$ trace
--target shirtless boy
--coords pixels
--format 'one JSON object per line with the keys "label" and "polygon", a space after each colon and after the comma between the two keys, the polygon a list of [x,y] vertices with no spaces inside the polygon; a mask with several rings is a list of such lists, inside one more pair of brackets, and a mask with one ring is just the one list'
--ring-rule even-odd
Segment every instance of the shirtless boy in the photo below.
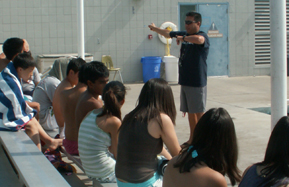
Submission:
{"label": "shirtless boy", "polygon": [[65,90],[61,93],[60,98],[61,110],[64,118],[65,128],[65,137],[64,141],[65,143],[63,144],[67,152],[72,155],[78,155],[78,148],[76,143],[73,143],[78,141],[78,137],[79,125],[76,125],[74,116],[77,103],[80,96],[87,88],[87,86],[84,82],[83,79],[84,69],[88,64],[89,63],[82,65],[80,69],[78,74],[79,78],[78,84],[73,88],[68,90]]}
{"label": "shirtless boy", "polygon": [[59,133],[61,138],[64,138],[64,131],[63,133],[64,125],[64,119],[63,115],[61,111],[61,106],[60,101],[61,103],[61,98],[60,96],[62,91],[66,90],[71,89],[78,83],[78,75],[80,67],[84,64],[85,64],[85,61],[83,59],[79,58],[75,59],[73,59],[68,63],[66,77],[58,86],[55,91],[53,99],[53,108],[55,116],[55,118],[59,127]]}
{"label": "shirtless boy", "polygon": [[[106,66],[101,62],[95,61],[93,61],[84,66],[83,71],[83,80],[87,86],[87,90],[81,94],[81,95],[78,101],[75,112],[75,122],[77,127],[79,127],[81,122],[87,114],[89,112],[95,109],[101,108],[103,106],[103,102],[102,101],[99,97],[102,93],[104,86],[108,83],[109,79],[109,72]],[[75,143],[77,144],[77,140]]]}

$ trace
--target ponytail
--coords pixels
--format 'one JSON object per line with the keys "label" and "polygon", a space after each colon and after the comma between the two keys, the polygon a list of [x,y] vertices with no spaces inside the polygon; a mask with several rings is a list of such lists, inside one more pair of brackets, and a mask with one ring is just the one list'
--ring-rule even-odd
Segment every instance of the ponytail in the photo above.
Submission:
{"label": "ponytail", "polygon": [[115,116],[121,120],[121,106],[120,102],[121,102],[124,100],[126,92],[126,88],[125,87],[121,82],[117,81],[111,81],[113,82],[109,82],[105,87],[103,91],[102,98],[104,102],[103,110],[101,114],[99,115],[100,117],[109,114]]}
{"label": "ponytail", "polygon": [[112,116],[115,116],[121,120],[121,113],[120,104],[119,104],[117,99],[115,95],[111,89],[110,88],[107,92],[103,93],[103,99],[105,103],[104,108],[103,106],[103,111],[102,113],[114,115]]}

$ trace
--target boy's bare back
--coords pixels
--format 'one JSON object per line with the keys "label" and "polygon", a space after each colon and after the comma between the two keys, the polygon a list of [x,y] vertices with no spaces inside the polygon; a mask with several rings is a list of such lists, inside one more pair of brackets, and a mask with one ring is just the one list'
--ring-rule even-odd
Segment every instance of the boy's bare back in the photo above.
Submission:
{"label": "boy's bare back", "polygon": [[98,97],[97,99],[90,93],[89,93],[87,89],[85,92],[83,92],[78,101],[75,112],[75,117],[76,125],[80,126],[81,123],[84,118],[88,113],[89,112],[95,109],[98,109],[102,107],[103,105],[103,104],[102,100]]}
{"label": "boy's bare back", "polygon": [[55,93],[53,99],[53,109],[57,123],[59,127],[63,127],[64,125],[64,118],[61,111],[61,98],[60,96],[62,91],[72,89],[73,87],[70,82],[66,79],[64,79],[58,86],[55,91]]}
{"label": "boy's bare back", "polygon": [[82,84],[80,85],[82,86],[78,85],[72,89],[66,90],[65,90],[61,93],[60,98],[61,110],[64,118],[65,126],[65,138],[68,140],[73,141],[77,141],[78,139],[78,135],[79,125],[77,125],[74,117],[75,115],[75,110],[79,99],[82,93],[87,89],[86,85]]}

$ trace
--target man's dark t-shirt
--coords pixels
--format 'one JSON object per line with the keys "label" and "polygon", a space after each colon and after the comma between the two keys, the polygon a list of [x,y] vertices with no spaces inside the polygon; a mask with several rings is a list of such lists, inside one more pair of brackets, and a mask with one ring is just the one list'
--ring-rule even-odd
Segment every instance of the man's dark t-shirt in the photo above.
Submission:
{"label": "man's dark t-shirt", "polygon": [[[209,45],[210,47],[209,39],[206,33],[200,31],[197,33],[193,35],[200,35],[204,37],[205,39],[205,43],[200,45],[187,42],[183,42],[181,47],[179,61],[179,83],[180,85],[196,87],[203,87],[207,85],[207,64],[206,62],[209,51]],[[177,35],[181,36],[186,35],[188,35],[186,31],[173,31],[171,32],[170,33],[170,37],[176,37]]]}

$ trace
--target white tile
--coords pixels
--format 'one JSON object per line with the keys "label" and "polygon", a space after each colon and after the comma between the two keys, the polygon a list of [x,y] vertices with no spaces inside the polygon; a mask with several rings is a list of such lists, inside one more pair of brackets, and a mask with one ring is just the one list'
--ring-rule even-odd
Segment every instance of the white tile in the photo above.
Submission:
{"label": "white tile", "polygon": [[39,8],[33,8],[33,14],[34,16],[38,16],[42,15],[42,10],[39,6]]}
{"label": "white tile", "polygon": [[[9,16],[3,16],[3,23],[6,24],[4,23],[9,24],[11,23],[11,17]],[[9,26],[10,28],[10,25]]]}
{"label": "white tile", "polygon": [[26,16],[31,15],[32,17],[33,13],[33,8],[27,7],[29,8],[25,8],[25,15],[28,15]]}
{"label": "white tile", "polygon": [[2,7],[2,11],[1,12],[3,16],[10,16],[11,12],[10,13],[10,9]]}
{"label": "white tile", "polygon": [[55,8],[57,6],[56,1],[57,0],[49,0],[48,3],[50,8]]}
{"label": "white tile", "polygon": [[57,13],[57,9],[55,8],[49,8],[48,11],[50,16],[55,16]]}

